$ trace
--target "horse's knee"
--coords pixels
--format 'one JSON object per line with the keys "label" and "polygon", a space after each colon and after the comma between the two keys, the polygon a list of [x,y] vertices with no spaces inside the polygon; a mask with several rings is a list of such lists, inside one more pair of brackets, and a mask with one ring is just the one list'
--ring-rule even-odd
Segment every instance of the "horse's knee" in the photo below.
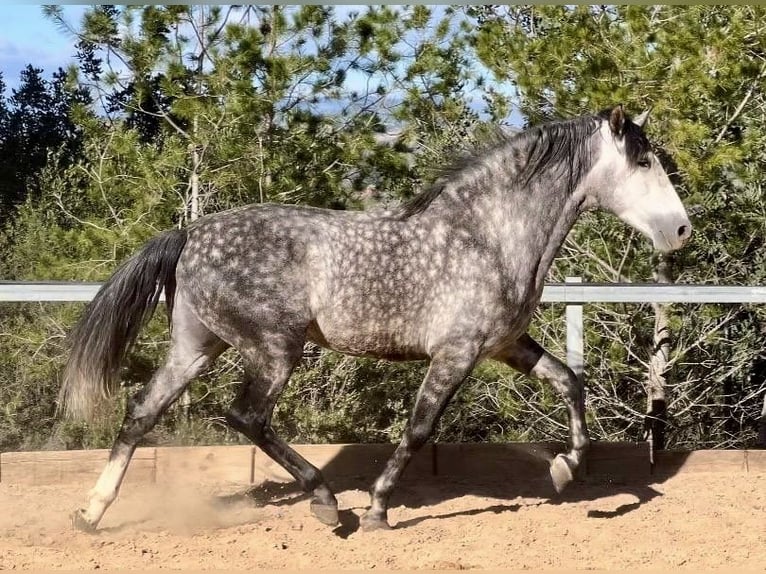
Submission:
{"label": "horse's knee", "polygon": [[555,377],[560,384],[569,387],[580,387],[580,380],[574,371],[567,365],[562,363],[555,373]]}
{"label": "horse's knee", "polygon": [[576,404],[581,403],[584,395],[584,391],[583,386],[579,378],[569,366],[561,364],[559,368],[552,372],[549,377],[549,380],[553,385],[567,401]]}
{"label": "horse's knee", "polygon": [[590,449],[591,442],[589,437],[587,433],[581,433],[579,436],[573,437],[573,444],[572,446],[574,450],[584,454]]}
{"label": "horse's knee", "polygon": [[149,417],[131,418],[126,417],[120,430],[118,436],[118,440],[125,443],[130,444],[138,442],[143,437],[153,428],[156,422],[156,417]]}

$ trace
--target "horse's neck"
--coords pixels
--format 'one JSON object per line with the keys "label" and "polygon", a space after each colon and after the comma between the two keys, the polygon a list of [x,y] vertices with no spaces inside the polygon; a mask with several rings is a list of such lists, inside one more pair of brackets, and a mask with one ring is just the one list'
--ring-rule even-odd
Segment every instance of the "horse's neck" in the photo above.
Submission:
{"label": "horse's neck", "polygon": [[503,178],[488,179],[482,188],[474,187],[473,196],[462,188],[445,189],[444,196],[434,203],[432,212],[434,216],[450,220],[480,237],[483,243],[497,251],[501,267],[508,280],[528,288],[542,289],[545,277],[567,235],[579,216],[580,201],[577,195],[556,185],[548,186],[533,184],[527,188],[502,188]]}
{"label": "horse's neck", "polygon": [[[497,234],[497,243],[504,256],[507,273],[539,291],[543,286],[545,278],[560,248],[579,215],[578,208],[579,202],[566,190],[553,187],[544,189],[540,188],[512,190],[505,205],[504,215],[508,224],[499,228],[503,231]],[[521,266],[516,262],[520,259],[524,261]]]}
{"label": "horse's neck", "polygon": [[541,254],[535,278],[534,278],[537,289],[541,292],[546,276],[552,265],[555,258],[569,233],[579,217],[582,200],[578,195],[567,192],[561,192],[565,196],[558,212],[550,212],[550,219],[545,227],[550,231],[543,242],[544,248]]}

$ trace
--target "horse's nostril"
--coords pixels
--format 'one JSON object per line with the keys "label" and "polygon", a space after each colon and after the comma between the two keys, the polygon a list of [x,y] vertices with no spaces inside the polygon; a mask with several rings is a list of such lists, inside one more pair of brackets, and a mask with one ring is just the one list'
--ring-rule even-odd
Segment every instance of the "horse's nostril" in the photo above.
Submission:
{"label": "horse's nostril", "polygon": [[678,236],[682,238],[684,238],[688,236],[689,235],[688,231],[688,227],[685,225],[683,225],[678,228]]}

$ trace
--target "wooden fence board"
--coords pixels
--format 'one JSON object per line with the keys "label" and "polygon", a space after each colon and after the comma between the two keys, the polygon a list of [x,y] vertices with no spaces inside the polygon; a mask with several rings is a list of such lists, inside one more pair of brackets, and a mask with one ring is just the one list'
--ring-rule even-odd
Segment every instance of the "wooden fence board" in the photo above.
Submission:
{"label": "wooden fence board", "polygon": [[[321,471],[328,482],[356,480],[369,480],[375,478],[383,469],[386,462],[397,445],[389,444],[325,444],[323,445],[291,445],[298,453]],[[266,482],[292,482],[293,478],[260,449],[256,449],[255,458],[254,483],[259,484]],[[433,461],[433,445],[427,443],[415,456],[405,471],[402,480],[432,475]]]}
{"label": "wooden fence board", "polygon": [[586,456],[586,477],[597,479],[607,479],[615,481],[629,481],[637,479],[645,479],[651,474],[650,451],[648,442],[633,443],[623,442],[593,442]]}
{"label": "wooden fence board", "polygon": [[[85,483],[95,483],[108,460],[110,450],[105,449],[96,450],[17,452],[1,453],[0,458],[0,481],[24,485],[39,485]],[[133,456],[125,478],[125,484],[138,484],[155,482],[155,448],[138,448]]]}
{"label": "wooden fence board", "polygon": [[[292,477],[259,449],[249,446],[210,446],[206,447],[165,447],[137,449],[127,473],[126,483],[176,482],[182,481],[214,483],[259,484],[270,481],[279,483],[292,482]],[[566,450],[562,443],[506,443],[502,444],[454,443],[427,444],[417,455],[404,472],[403,481],[437,475],[451,477],[526,480],[548,480],[549,461],[558,453]],[[751,472],[766,473],[766,450],[661,451],[656,453],[654,469],[650,468],[648,443],[597,443],[593,444],[586,459],[585,472],[579,476],[587,479],[625,481],[645,478],[651,472],[654,480],[661,480],[679,473],[694,472],[736,473]],[[33,485],[94,483],[107,461],[109,450],[14,452],[0,454],[0,482]],[[354,481],[364,481],[364,487],[380,473],[395,448],[393,444],[335,444],[331,445],[293,445],[297,452],[322,470],[329,482],[336,482],[336,487],[355,486]]]}
{"label": "wooden fence board", "polygon": [[157,483],[170,483],[187,481],[243,484],[248,485],[252,483],[253,455],[253,447],[248,445],[232,445],[228,446],[162,447],[156,448]]}
{"label": "wooden fence board", "polygon": [[655,463],[654,474],[665,476],[683,473],[691,473],[708,472],[717,473],[721,472],[742,473],[747,472],[745,450],[703,450],[701,451],[661,451],[655,453]]}
{"label": "wooden fence board", "polygon": [[485,479],[496,478],[514,480],[523,480],[548,479],[550,462],[555,455],[566,450],[562,443],[489,443],[485,444],[463,443],[436,443],[436,474],[440,476],[470,476]]}

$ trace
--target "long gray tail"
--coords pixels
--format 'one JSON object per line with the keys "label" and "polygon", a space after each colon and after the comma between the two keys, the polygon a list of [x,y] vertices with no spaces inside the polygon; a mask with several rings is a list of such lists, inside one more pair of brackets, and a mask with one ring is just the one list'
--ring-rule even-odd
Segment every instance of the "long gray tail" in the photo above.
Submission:
{"label": "long gray tail", "polygon": [[88,306],[71,335],[72,350],[64,372],[58,407],[71,417],[88,420],[92,418],[97,402],[106,398],[117,384],[119,371],[125,357],[138,336],[140,329],[153,315],[163,289],[165,290],[168,315],[172,312],[176,266],[187,239],[186,230],[170,230],[152,239],[137,253],[122,264],[102,287]]}

